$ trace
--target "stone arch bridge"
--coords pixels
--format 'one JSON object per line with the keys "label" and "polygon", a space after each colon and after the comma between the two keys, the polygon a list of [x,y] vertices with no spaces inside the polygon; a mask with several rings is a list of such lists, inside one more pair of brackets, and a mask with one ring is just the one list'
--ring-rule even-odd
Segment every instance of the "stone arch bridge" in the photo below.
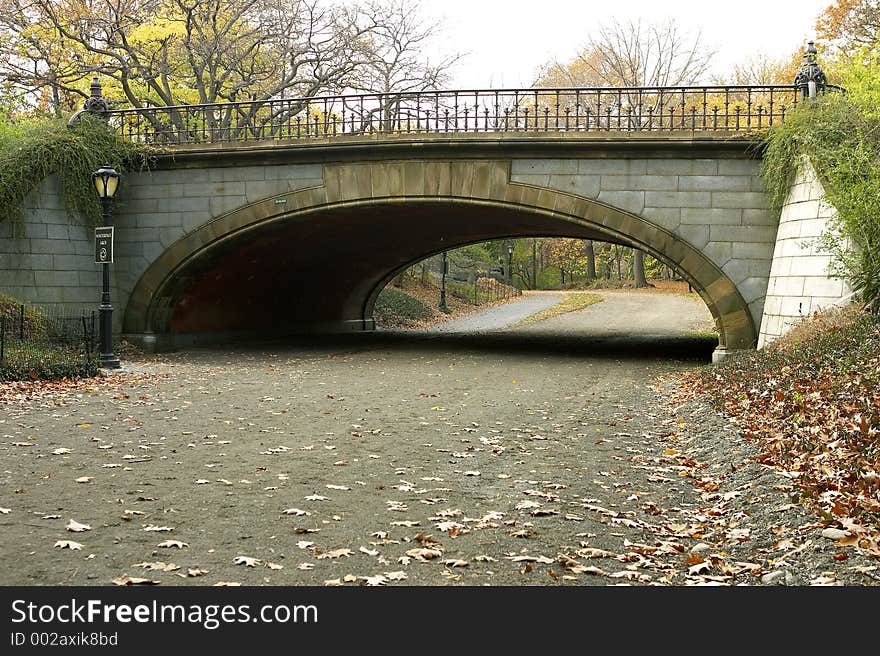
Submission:
{"label": "stone arch bridge", "polygon": [[[398,105],[393,124],[378,123],[384,129],[350,130],[345,113],[309,110],[315,121],[287,120],[288,133],[265,138],[233,139],[202,113],[202,128],[157,131],[156,124],[141,126],[142,115],[118,113],[117,129],[141,140],[147,134],[173,142],[151,170],[128,175],[114,211],[116,258],[113,275],[117,330],[155,349],[256,335],[370,329],[377,292],[400,270],[434,253],[474,242],[511,237],[572,237],[607,241],[639,248],[676,268],[703,298],[720,331],[716,360],[732,349],[749,349],[782,333],[793,318],[841,298],[846,290],[824,275],[828,259],[803,240],[822,231],[829,209],[821,205],[821,185],[806,172],[794,187],[781,219],[769,210],[760,174],[760,147],[753,129],[783,119],[784,108],[749,103],[748,112],[727,105],[719,126],[718,106],[675,104],[671,113],[639,113],[617,101],[613,113],[594,106],[592,129],[569,109],[561,113],[556,89],[557,104],[552,118],[547,103],[531,103],[532,120],[499,126],[499,117],[511,118],[510,108],[474,113],[456,111],[452,127],[420,114],[404,128]],[[67,220],[53,177],[28,199],[23,235],[0,223],[0,291],[40,303],[84,304],[97,301],[98,267],[92,263],[90,230]],[[797,102],[797,88],[784,87]]]}

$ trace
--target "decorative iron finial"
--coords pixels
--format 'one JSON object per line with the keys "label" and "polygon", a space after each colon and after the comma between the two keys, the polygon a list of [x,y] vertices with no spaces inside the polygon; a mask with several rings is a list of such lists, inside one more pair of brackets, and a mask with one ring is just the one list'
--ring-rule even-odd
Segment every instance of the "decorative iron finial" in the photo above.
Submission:
{"label": "decorative iron finial", "polygon": [[803,98],[815,98],[819,90],[828,84],[827,77],[817,63],[817,50],[813,41],[809,41],[806,48],[801,66],[794,80],[794,85],[801,89]]}
{"label": "decorative iron finial", "polygon": [[94,77],[90,86],[90,97],[84,102],[84,111],[102,118],[106,117],[110,109],[109,102],[102,96],[102,86],[98,78]]}

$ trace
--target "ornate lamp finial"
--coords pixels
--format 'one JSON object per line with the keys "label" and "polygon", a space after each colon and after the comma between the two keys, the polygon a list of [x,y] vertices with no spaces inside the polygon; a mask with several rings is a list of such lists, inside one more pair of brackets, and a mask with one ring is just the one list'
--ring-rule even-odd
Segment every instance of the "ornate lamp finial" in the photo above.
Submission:
{"label": "ornate lamp finial", "polygon": [[94,77],[90,85],[90,97],[85,100],[84,107],[85,112],[104,118],[110,110],[109,102],[102,96],[102,86],[98,77]]}
{"label": "ornate lamp finial", "polygon": [[827,77],[817,63],[817,50],[813,41],[809,41],[805,50],[803,60],[800,68],[794,80],[794,85],[800,88],[802,93],[802,98],[815,98],[819,89],[820,89],[828,84]]}

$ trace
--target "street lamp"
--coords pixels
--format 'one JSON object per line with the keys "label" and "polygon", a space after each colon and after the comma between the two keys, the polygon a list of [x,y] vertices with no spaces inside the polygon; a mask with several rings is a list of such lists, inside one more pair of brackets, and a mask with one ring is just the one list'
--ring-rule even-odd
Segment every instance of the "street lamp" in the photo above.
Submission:
{"label": "street lamp", "polygon": [[507,278],[508,285],[512,285],[512,256],[514,251],[514,247],[512,244],[508,246]]}
{"label": "street lamp", "polygon": [[439,308],[443,313],[448,313],[449,309],[446,303],[446,279],[448,268],[447,252],[443,250],[441,258],[441,284]]}
{"label": "street lamp", "polygon": [[[103,280],[101,300],[99,311],[100,335],[100,367],[105,368],[118,369],[121,365],[119,359],[113,354],[112,313],[112,307],[110,299],[110,277],[109,266],[112,261],[112,228],[110,224],[110,211],[112,202],[117,191],[120,175],[112,167],[104,166],[92,174],[93,183],[102,206],[102,217],[104,225],[96,230],[96,238],[99,242],[99,246],[96,250],[96,260],[102,264],[103,270]],[[103,247],[100,246],[102,236],[105,241]]]}

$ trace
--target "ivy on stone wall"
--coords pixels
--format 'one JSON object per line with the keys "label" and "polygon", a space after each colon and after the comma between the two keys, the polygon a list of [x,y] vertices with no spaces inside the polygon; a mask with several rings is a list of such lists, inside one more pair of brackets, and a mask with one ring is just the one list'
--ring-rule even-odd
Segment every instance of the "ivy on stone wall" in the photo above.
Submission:
{"label": "ivy on stone wall", "polygon": [[0,221],[20,221],[23,216],[23,202],[49,175],[58,174],[61,188],[67,210],[72,218],[97,225],[101,215],[101,210],[91,179],[92,172],[105,165],[110,165],[121,173],[147,168],[151,153],[147,148],[118,139],[99,118],[84,116],[72,128],[68,128],[65,120],[43,119],[11,124],[0,117]]}
{"label": "ivy on stone wall", "polygon": [[815,104],[808,104],[787,115],[785,123],[772,129],[767,138],[762,170],[772,207],[778,212],[784,203],[803,158],[807,157],[817,172],[826,190],[826,201],[836,209],[837,217],[819,243],[822,248],[833,255],[836,263],[833,275],[846,279],[873,313],[880,313],[880,118],[864,113],[854,101],[843,94],[830,94],[819,98]]}

